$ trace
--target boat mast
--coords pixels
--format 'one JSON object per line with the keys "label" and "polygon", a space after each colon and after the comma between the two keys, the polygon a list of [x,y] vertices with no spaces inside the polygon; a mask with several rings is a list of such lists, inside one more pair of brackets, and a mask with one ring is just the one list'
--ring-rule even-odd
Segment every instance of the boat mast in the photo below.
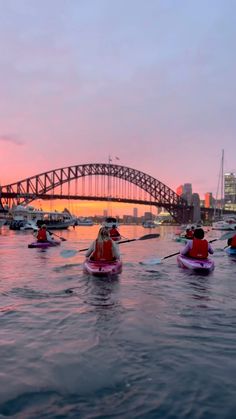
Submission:
{"label": "boat mast", "polygon": [[221,171],[221,216],[223,215],[224,199],[224,148],[222,151]]}
{"label": "boat mast", "polygon": [[220,196],[220,202],[219,215],[221,218],[223,213],[224,197],[224,150],[222,150],[222,155],[221,159],[220,172],[219,172],[217,188],[216,195],[216,200],[215,204],[214,209],[213,219],[216,220],[217,204],[219,191],[219,187],[221,189]]}

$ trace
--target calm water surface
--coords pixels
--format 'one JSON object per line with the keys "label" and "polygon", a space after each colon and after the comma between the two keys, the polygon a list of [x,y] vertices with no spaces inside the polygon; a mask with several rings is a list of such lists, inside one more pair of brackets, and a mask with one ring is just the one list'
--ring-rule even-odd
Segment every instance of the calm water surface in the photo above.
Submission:
{"label": "calm water surface", "polygon": [[[87,247],[98,231],[98,225],[57,233],[62,235],[68,240],[59,247],[44,251],[26,248],[32,240],[31,233],[9,231],[7,227],[1,228],[0,243],[0,417],[27,418],[150,418],[235,418],[236,410],[236,298],[236,259],[231,258],[221,251],[226,242],[220,241],[213,243],[216,268],[212,274],[205,276],[191,274],[177,267],[175,257],[164,260],[160,265],[142,265],[138,262],[151,257],[161,257],[179,250],[182,245],[173,241],[174,227],[163,227],[154,231],[161,233],[161,238],[145,241],[138,241],[120,245],[124,265],[122,274],[118,278],[107,280],[90,277],[82,272],[83,253],[65,260],[61,254],[61,250]],[[151,231],[141,227],[121,226],[120,231],[124,237],[137,238]],[[220,232],[208,232],[208,238],[220,237]]]}

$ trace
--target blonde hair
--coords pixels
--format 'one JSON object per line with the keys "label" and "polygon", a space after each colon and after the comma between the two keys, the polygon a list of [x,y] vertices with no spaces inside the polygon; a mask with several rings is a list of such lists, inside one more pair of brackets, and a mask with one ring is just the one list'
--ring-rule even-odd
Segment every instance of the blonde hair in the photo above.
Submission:
{"label": "blonde hair", "polygon": [[109,233],[109,230],[105,227],[101,227],[98,233],[97,239],[96,239],[98,247],[98,249],[97,247],[99,257],[101,257],[103,253],[103,242],[106,241],[111,240]]}

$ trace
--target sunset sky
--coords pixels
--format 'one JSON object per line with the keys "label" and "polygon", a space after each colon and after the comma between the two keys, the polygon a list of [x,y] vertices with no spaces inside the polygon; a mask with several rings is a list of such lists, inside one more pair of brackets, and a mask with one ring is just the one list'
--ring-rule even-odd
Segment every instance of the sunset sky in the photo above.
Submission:
{"label": "sunset sky", "polygon": [[222,149],[225,149],[225,171],[236,171],[236,75],[235,25],[236,5],[235,0],[4,0],[0,0],[0,93],[0,183],[4,185],[48,170],[83,163],[108,162],[108,155],[120,157],[119,163],[145,172],[161,181],[173,189],[186,182],[192,183],[194,192],[200,193],[201,197],[208,191],[216,192]]}

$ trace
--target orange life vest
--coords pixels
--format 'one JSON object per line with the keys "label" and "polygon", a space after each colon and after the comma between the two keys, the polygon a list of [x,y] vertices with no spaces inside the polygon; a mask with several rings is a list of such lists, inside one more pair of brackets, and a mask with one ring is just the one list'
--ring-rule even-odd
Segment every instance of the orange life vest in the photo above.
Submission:
{"label": "orange life vest", "polygon": [[231,243],[231,247],[236,248],[236,234],[235,234],[232,239]]}
{"label": "orange life vest", "polygon": [[92,254],[91,259],[96,260],[103,260],[110,261],[114,259],[114,256],[112,250],[112,240],[110,240],[112,239],[106,240],[101,243],[98,243],[98,241],[96,239],[95,250]]}
{"label": "orange life vest", "polygon": [[193,240],[192,249],[188,252],[188,256],[192,257],[193,258],[204,259],[208,257],[208,244],[207,240],[203,239],[201,239],[193,238]]}
{"label": "orange life vest", "polygon": [[47,238],[46,229],[40,229],[38,232],[37,236],[37,240],[41,242],[43,242],[47,241]]}

